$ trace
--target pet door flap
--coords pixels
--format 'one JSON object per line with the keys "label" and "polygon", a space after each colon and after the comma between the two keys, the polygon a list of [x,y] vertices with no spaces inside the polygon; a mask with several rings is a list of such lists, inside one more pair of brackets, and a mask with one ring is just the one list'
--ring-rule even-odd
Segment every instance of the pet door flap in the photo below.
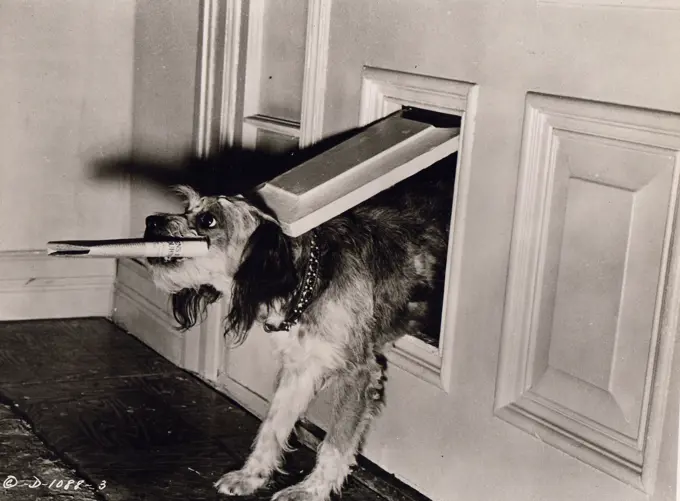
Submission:
{"label": "pet door flap", "polygon": [[460,129],[456,127],[436,126],[425,120],[414,118],[404,111],[400,111],[371,125],[349,139],[292,169],[260,187],[258,192],[273,211],[281,224],[284,233],[295,238],[426,168],[458,150]]}

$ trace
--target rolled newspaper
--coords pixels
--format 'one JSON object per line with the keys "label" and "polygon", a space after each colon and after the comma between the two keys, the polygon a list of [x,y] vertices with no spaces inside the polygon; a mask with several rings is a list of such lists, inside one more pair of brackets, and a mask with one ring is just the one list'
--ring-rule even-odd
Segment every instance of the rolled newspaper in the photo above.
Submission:
{"label": "rolled newspaper", "polygon": [[51,241],[47,243],[47,254],[53,256],[90,257],[142,257],[175,258],[198,257],[206,255],[209,249],[209,241],[205,238],[180,238],[182,239],[152,240],[139,239],[91,240]]}

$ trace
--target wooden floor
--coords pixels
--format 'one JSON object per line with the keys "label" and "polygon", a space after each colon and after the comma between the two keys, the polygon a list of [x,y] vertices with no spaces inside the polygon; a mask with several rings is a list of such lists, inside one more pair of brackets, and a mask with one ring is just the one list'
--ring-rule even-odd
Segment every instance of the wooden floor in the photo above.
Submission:
{"label": "wooden floor", "polygon": [[[178,368],[103,318],[0,323],[0,483],[0,498],[13,501],[105,499],[119,501],[156,500],[198,501],[230,498],[217,495],[212,483],[225,472],[242,466],[259,424],[258,420],[230,400]],[[278,475],[268,489],[255,496],[234,499],[265,500],[282,487],[300,480],[312,468],[314,457],[310,450],[300,446],[286,460],[287,475]],[[370,488],[370,474],[361,471],[345,485],[342,500],[378,501],[387,499]],[[406,500],[411,498],[396,492],[390,499]],[[73,485],[83,479],[79,491],[74,491]],[[36,478],[46,484],[36,488]],[[12,487],[14,477],[21,484]]]}

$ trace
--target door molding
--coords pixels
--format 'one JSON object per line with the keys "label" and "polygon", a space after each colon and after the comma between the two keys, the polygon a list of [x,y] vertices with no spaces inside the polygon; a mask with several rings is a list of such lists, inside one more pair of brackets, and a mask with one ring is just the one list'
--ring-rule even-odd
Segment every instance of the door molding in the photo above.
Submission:
{"label": "door molding", "polygon": [[471,162],[478,89],[475,84],[366,66],[363,70],[359,125],[366,125],[392,113],[404,106],[412,106],[454,115],[461,116],[462,120],[454,189],[453,206],[449,236],[443,313],[439,347],[434,347],[409,335],[401,339],[387,353],[388,360],[410,373],[436,386],[446,392],[450,390],[454,352],[455,332],[460,292],[457,285],[461,283],[462,255],[464,244],[466,213],[468,202]]}
{"label": "door molding", "polygon": [[196,103],[194,122],[194,149],[200,156],[208,155],[223,146],[233,144],[240,129],[238,109],[242,104],[239,98],[242,93],[239,73],[242,66],[243,39],[242,35],[244,18],[243,13],[243,0],[202,0],[200,4],[199,21],[199,38],[197,64]]}
{"label": "door molding", "polygon": [[303,83],[300,143],[301,148],[312,145],[323,138],[324,121],[328,60],[332,0],[309,0],[305,53],[305,61]]}
{"label": "door molding", "polygon": [[[197,63],[196,106],[194,121],[194,150],[200,156],[208,156],[217,152],[223,147],[234,145],[242,127],[241,117],[243,104],[242,91],[244,83],[240,77],[244,62],[244,38],[243,33],[245,29],[244,0],[202,0],[200,4],[199,21],[199,39]],[[186,337],[182,350],[183,366],[210,380],[217,380],[227,353],[221,324],[224,313],[224,301],[219,301],[208,309],[207,317],[197,328],[197,335]]]}

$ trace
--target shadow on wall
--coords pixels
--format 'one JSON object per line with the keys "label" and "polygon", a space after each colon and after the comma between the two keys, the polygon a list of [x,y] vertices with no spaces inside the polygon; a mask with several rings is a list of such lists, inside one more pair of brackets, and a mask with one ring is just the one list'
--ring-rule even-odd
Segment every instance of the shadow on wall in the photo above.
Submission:
{"label": "shadow on wall", "polygon": [[310,147],[290,152],[280,153],[234,147],[224,149],[218,153],[206,158],[201,158],[189,152],[173,161],[160,160],[154,156],[141,154],[112,156],[106,157],[93,164],[92,177],[96,180],[105,181],[129,176],[133,181],[147,183],[164,191],[170,186],[181,185],[188,185],[204,196],[247,194],[252,192],[260,185],[348,139],[364,129],[356,128],[327,138]]}

